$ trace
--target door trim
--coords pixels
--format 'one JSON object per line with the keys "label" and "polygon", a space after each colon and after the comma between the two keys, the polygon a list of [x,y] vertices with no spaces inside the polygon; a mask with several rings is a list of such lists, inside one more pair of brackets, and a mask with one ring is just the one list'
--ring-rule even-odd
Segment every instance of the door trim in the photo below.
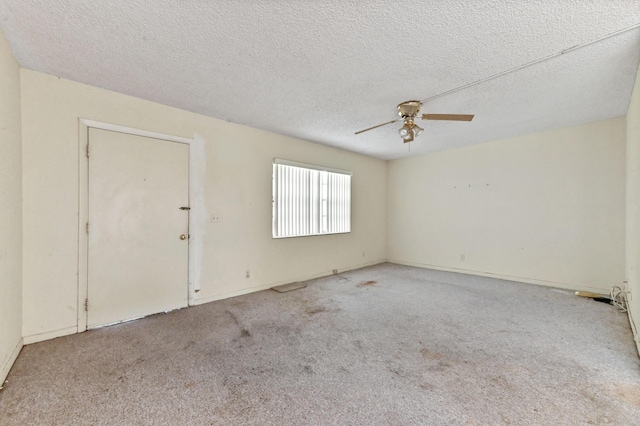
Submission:
{"label": "door trim", "polygon": [[77,332],[87,331],[87,314],[85,307],[88,291],[88,235],[86,231],[86,224],[88,220],[88,198],[89,160],[86,154],[86,148],[89,142],[89,129],[93,128],[166,141],[189,144],[189,199],[190,207],[189,213],[188,276],[188,306],[195,306],[195,297],[200,288],[200,274],[202,262],[203,246],[203,239],[206,222],[206,211],[204,203],[205,163],[206,155],[204,145],[204,139],[195,133],[193,138],[189,138],[134,128],[87,119],[80,118],[78,122],[79,193],[78,206],[78,253],[77,314]]}

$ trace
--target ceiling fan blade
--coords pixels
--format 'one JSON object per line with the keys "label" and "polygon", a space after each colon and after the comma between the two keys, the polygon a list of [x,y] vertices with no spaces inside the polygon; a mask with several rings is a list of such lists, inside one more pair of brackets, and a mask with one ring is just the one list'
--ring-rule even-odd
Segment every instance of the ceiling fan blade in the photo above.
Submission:
{"label": "ceiling fan blade", "polygon": [[439,120],[460,121],[471,121],[474,117],[474,115],[454,114],[423,114],[422,117],[423,120]]}
{"label": "ceiling fan blade", "polygon": [[356,135],[364,132],[378,128],[398,121],[402,119],[400,118],[394,120],[381,124],[365,129],[355,132]]}

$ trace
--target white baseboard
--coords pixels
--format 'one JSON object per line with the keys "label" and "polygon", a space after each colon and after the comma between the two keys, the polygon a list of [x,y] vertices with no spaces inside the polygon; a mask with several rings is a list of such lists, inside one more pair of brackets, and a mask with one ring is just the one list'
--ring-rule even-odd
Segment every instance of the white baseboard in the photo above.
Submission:
{"label": "white baseboard", "polygon": [[21,337],[13,350],[9,355],[9,356],[5,361],[0,367],[0,386],[3,384],[18,356],[23,346],[23,340]]}
{"label": "white baseboard", "polygon": [[[634,339],[637,349],[639,357],[640,357],[640,336],[638,328],[636,327],[636,323],[632,315],[631,310],[632,309],[627,309],[628,316]],[[629,308],[628,304],[627,303],[627,308]]]}
{"label": "white baseboard", "polygon": [[37,334],[24,337],[24,345],[26,345],[52,339],[58,337],[78,333],[78,328],[76,326],[65,328]]}
{"label": "white baseboard", "polygon": [[252,293],[260,291],[269,289],[275,285],[269,284],[265,284],[259,286],[247,288],[240,290],[236,291],[217,294],[212,296],[197,298],[192,301],[194,305],[200,305],[208,303],[215,301]]}
{"label": "white baseboard", "polygon": [[[197,298],[192,301],[192,305],[199,305],[215,301],[220,300],[269,289],[273,287],[294,282],[301,282],[333,275],[333,270],[328,271],[323,271],[318,273],[300,277],[291,280],[283,280],[269,283],[258,286],[243,289],[236,291],[218,294],[213,296]],[[388,260],[384,259],[365,263],[341,269],[338,269],[338,273],[341,273],[366,267],[372,266],[386,262]]]}
{"label": "white baseboard", "polygon": [[412,262],[408,262],[391,259],[388,262],[402,265],[411,266],[448,272],[453,272],[465,274],[499,279],[543,286],[560,288],[570,290],[586,291],[603,294],[608,294],[611,288],[602,288],[561,282],[549,281],[523,277],[514,276],[464,269],[460,268],[446,267],[435,265]]}

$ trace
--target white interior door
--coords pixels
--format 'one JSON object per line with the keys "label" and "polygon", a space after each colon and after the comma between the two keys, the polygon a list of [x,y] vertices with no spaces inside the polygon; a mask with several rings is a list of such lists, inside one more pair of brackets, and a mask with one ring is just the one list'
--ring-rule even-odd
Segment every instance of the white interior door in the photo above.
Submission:
{"label": "white interior door", "polygon": [[90,128],[89,133],[89,174],[88,197],[89,201],[88,252],[87,324],[88,328],[119,322],[151,314],[187,306],[188,302],[188,211],[179,208],[189,206],[188,187],[189,147],[185,144],[105,130]]}

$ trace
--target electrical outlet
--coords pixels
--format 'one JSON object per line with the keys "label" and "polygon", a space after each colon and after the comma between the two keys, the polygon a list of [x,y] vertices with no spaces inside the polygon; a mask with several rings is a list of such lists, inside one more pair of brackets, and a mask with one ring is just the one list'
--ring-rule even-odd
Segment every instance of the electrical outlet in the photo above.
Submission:
{"label": "electrical outlet", "polygon": [[338,269],[333,269],[333,274],[338,274]]}
{"label": "electrical outlet", "polygon": [[466,255],[464,254],[460,254],[460,261],[464,262],[466,257]]}
{"label": "electrical outlet", "polygon": [[246,270],[246,278],[249,279],[250,277],[250,270]]}
{"label": "electrical outlet", "polygon": [[211,213],[210,218],[211,223],[219,223],[221,220],[219,215],[217,214],[212,214]]}

